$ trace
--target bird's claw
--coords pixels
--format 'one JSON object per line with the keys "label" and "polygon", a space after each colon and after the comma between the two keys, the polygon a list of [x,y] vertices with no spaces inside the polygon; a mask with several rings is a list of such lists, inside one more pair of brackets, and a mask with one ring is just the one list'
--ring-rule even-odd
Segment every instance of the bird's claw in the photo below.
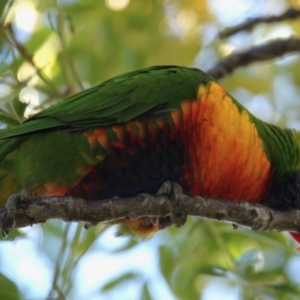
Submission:
{"label": "bird's claw", "polygon": [[2,222],[2,234],[3,238],[7,238],[11,232],[12,228],[14,228],[16,224],[16,215],[18,210],[21,209],[26,209],[28,204],[29,198],[28,194],[24,191],[20,192],[22,193],[17,194],[13,194],[7,199],[6,206],[7,212],[5,216],[3,217]]}
{"label": "bird's claw", "polygon": [[166,222],[162,221],[161,222],[162,227],[164,228],[169,226],[173,224],[178,228],[182,227],[185,223],[187,219],[187,215],[185,211],[183,211],[180,202],[182,195],[182,189],[180,185],[176,183],[167,181],[161,187],[157,193],[157,195],[166,195],[171,201],[170,200],[171,209],[171,213],[170,217],[163,218],[163,220],[166,219]]}

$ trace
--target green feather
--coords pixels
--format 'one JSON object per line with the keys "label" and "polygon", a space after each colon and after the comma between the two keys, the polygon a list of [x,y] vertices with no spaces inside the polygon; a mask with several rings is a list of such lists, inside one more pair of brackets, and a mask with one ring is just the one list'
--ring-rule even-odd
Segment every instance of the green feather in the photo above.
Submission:
{"label": "green feather", "polygon": [[[13,137],[24,136],[44,131],[49,131],[75,129],[83,129],[101,126],[106,126],[123,123],[132,120],[152,120],[165,117],[172,109],[176,109],[183,100],[196,98],[199,85],[205,85],[213,79],[201,70],[190,68],[174,66],[156,66],[117,76],[95,87],[88,89],[70,97],[51,107],[40,112],[27,120],[21,125],[11,129],[0,131],[0,140]],[[251,121],[256,125],[258,132],[264,143],[264,148],[271,163],[278,173],[292,172],[300,169],[300,137],[291,130],[281,128],[266,123],[249,114]],[[0,154],[2,158],[15,147],[12,142],[1,147]],[[240,111],[246,110],[243,106],[232,97],[235,104]],[[16,143],[23,143],[19,139]]]}
{"label": "green feather", "polygon": [[97,86],[81,92],[49,108],[44,110],[25,121],[22,125],[11,129],[0,132],[0,139],[2,139],[39,132],[43,130],[48,130],[78,128],[85,128],[111,125],[126,122],[143,116],[144,117],[150,112],[149,118],[156,118],[162,114],[168,112],[177,107],[183,99],[191,99],[196,98],[198,86],[201,84],[206,84],[213,79],[200,70],[182,67],[170,66],[157,66],[121,75],[113,78]]}

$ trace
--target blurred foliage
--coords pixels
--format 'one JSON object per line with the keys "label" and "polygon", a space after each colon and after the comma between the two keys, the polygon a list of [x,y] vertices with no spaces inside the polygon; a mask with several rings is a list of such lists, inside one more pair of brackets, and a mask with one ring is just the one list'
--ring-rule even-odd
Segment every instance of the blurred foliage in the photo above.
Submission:
{"label": "blurred foliage", "polygon": [[[260,1],[232,0],[226,1],[160,0],[59,0],[1,0],[0,6],[0,120],[2,127],[16,126],[27,116],[55,103],[72,94],[118,74],[151,65],[167,64],[195,66],[205,70],[214,65],[220,59],[234,50],[244,49],[271,39],[290,36],[299,36],[300,20],[286,21],[279,24],[260,24],[250,32],[242,32],[224,40],[218,39],[218,32],[249,17],[281,13],[290,5],[299,6],[299,1]],[[21,278],[12,263],[0,262],[0,299],[46,298],[59,299],[81,299],[79,294],[90,295],[89,299],[119,299],[121,293],[126,299],[300,299],[299,278],[299,256],[292,241],[280,233],[260,233],[239,229],[234,231],[230,225],[191,218],[181,230],[171,228],[160,233],[150,241],[138,241],[128,238],[121,241],[111,237],[112,233],[101,224],[86,231],[82,225],[49,222],[43,226],[43,231],[35,235],[34,230],[18,231],[8,240],[1,240],[0,250],[3,255],[9,245],[16,247],[25,240],[37,246],[36,264],[46,265],[51,281],[44,283],[43,295],[35,294],[35,287],[25,278]],[[255,114],[270,122],[300,128],[299,108],[300,66],[299,54],[276,60],[239,69],[223,81],[224,86]],[[95,252],[99,255],[108,255],[115,261],[126,262],[130,265],[113,275],[109,272],[112,267],[95,265],[85,273],[84,265]],[[95,284],[96,289],[90,290],[86,287],[96,273],[111,274]],[[150,269],[145,258],[138,268],[135,264],[139,257],[147,252],[155,255]],[[28,256],[20,247],[19,255]],[[27,268],[28,276],[36,271]],[[128,260],[129,253],[134,253],[132,258]],[[224,290],[228,292],[225,298]]]}

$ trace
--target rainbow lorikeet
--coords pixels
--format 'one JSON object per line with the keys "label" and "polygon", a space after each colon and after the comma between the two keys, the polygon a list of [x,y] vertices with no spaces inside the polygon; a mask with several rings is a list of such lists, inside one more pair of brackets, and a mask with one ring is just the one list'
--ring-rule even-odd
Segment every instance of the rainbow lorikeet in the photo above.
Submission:
{"label": "rainbow lorikeet", "polygon": [[[25,190],[29,195],[62,196],[70,196],[83,198],[87,200],[101,200],[116,196],[127,197],[143,193],[155,193],[165,181],[177,182],[181,185],[185,194],[234,201],[244,201],[260,203],[278,210],[300,209],[300,133],[263,122],[251,114],[231,96],[211,77],[198,69],[174,66],[155,66],[118,76],[70,97],[63,101],[34,115],[19,126],[0,132],[0,206],[5,206],[7,198],[12,194]],[[142,218],[135,220],[123,220],[135,233],[145,236],[153,234],[160,228],[164,220],[160,219],[150,224],[145,224]],[[292,233],[293,237],[299,241],[298,234]]]}

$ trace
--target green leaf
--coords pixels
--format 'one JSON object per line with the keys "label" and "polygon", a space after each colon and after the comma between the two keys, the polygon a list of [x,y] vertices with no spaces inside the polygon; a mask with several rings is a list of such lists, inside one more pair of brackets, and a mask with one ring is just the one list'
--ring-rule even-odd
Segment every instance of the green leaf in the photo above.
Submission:
{"label": "green leaf", "polygon": [[144,283],[143,288],[142,290],[140,299],[145,300],[152,300],[152,298],[147,285],[148,284]]}
{"label": "green leaf", "polygon": [[13,101],[11,103],[11,108],[16,117],[16,119],[20,121],[20,123],[22,123],[24,119],[24,113],[28,105],[29,104],[20,101],[18,97],[14,97]]}
{"label": "green leaf", "polygon": [[0,274],[0,299],[10,300],[14,300],[21,299],[20,295],[19,294],[18,289],[14,282],[1,273]]}
{"label": "green leaf", "polygon": [[216,267],[208,265],[203,265],[198,269],[198,273],[204,275],[219,277],[226,277],[227,270],[223,269],[219,267]]}
{"label": "green leaf", "polygon": [[25,237],[27,236],[21,231],[15,228],[14,228],[8,236],[7,238],[3,238],[2,234],[0,234],[0,240],[3,242],[8,241],[12,241],[16,239],[16,238]]}
{"label": "green leaf", "polygon": [[159,249],[160,257],[160,266],[162,273],[168,282],[169,282],[172,280],[174,265],[174,258],[175,260],[173,249],[171,249],[165,246],[161,246]]}
{"label": "green leaf", "polygon": [[15,118],[11,116],[1,109],[0,110],[0,122],[12,127],[16,126],[20,124]]}
{"label": "green leaf", "polygon": [[101,288],[101,292],[106,292],[111,290],[115,288],[117,288],[117,286],[127,281],[130,281],[141,277],[141,275],[137,273],[129,272],[128,272],[113,280],[107,284],[105,285]]}
{"label": "green leaf", "polygon": [[18,96],[17,95],[16,97],[15,92],[10,95],[7,96],[0,99],[0,122],[1,122],[9,126],[16,126],[20,124],[25,120],[24,115],[24,113],[28,104],[24,103],[20,101]]}
{"label": "green leaf", "polygon": [[9,0],[1,0],[0,3],[0,14],[1,18],[0,16],[0,21],[2,21],[2,15],[4,11],[7,4],[8,4]]}
{"label": "green leaf", "polygon": [[30,39],[30,40],[26,42],[26,50],[30,53],[35,53],[45,42],[51,38],[51,35],[53,35],[53,31],[47,27],[44,27],[40,28],[36,31],[34,33]]}

